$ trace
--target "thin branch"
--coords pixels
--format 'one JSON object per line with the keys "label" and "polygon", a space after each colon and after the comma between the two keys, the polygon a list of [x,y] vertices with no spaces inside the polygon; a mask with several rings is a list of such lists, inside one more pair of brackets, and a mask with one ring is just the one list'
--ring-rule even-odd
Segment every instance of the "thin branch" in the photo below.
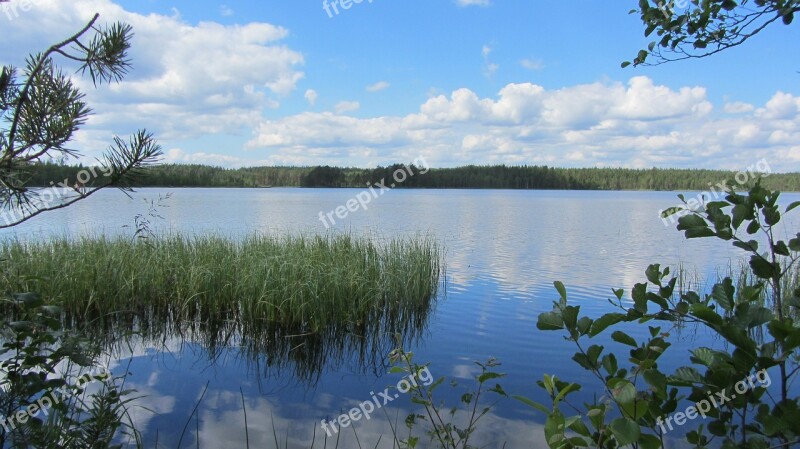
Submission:
{"label": "thin branch", "polygon": [[96,13],[89,23],[77,33],[69,38],[61,42],[50,47],[45,53],[40,56],[38,61],[29,75],[27,80],[19,96],[19,100],[16,106],[13,121],[8,136],[8,146],[1,162],[10,162],[13,158],[16,133],[21,114],[19,113],[24,104],[29,100],[28,93],[34,80],[43,67],[45,63],[49,58],[49,55],[53,53],[72,42],[76,41],[93,26],[99,17]]}

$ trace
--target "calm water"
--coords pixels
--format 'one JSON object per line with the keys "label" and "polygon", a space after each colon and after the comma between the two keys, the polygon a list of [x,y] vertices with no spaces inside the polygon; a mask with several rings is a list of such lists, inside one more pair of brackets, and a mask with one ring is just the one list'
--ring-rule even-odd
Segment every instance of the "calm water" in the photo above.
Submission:
{"label": "calm water", "polygon": [[[649,263],[680,264],[705,276],[712,276],[740,254],[719,241],[707,239],[688,242],[673,227],[664,225],[657,211],[677,204],[675,192],[574,192],[552,191],[399,190],[389,192],[327,230],[318,218],[355,196],[357,189],[275,189],[142,189],[130,198],[116,191],[105,191],[67,209],[40,216],[0,236],[35,240],[54,235],[130,235],[135,215],[148,213],[148,201],[172,193],[158,212],[164,219],[151,219],[156,232],[209,233],[238,237],[253,233],[313,233],[344,232],[381,238],[423,234],[437,239],[446,249],[446,293],[441,295],[422,338],[413,349],[418,361],[429,361],[431,375],[466,380],[477,371],[472,361],[497,356],[508,376],[501,383],[506,391],[548,403],[535,383],[546,373],[596,386],[570,359],[575,349],[557,332],[540,332],[534,327],[539,313],[549,310],[557,295],[552,286],[554,279],[564,281],[573,302],[582,306],[582,313],[595,317],[610,310],[611,288],[630,288],[646,279],[643,273]],[[399,380],[399,375],[388,375],[381,364],[366,367],[347,359],[330,361],[318,382],[302,382],[279,361],[248,357],[237,347],[225,348],[211,358],[200,342],[176,338],[153,344],[143,343],[115,349],[111,365],[115,375],[130,370],[129,385],[143,395],[133,413],[147,447],[177,448],[184,426],[188,424],[181,446],[209,448],[244,448],[246,439],[242,395],[246,405],[250,447],[274,447],[274,430],[282,447],[309,447],[316,431],[316,447],[322,447],[320,420],[334,418]],[[543,446],[542,416],[512,400],[503,400],[485,418],[475,443],[508,448]],[[390,447],[390,424],[396,420],[400,427],[411,406],[403,396],[383,407],[372,419],[359,421],[355,426],[362,447],[374,447],[383,433],[380,447]],[[674,335],[669,364],[687,363],[685,349],[699,345],[719,345],[715,338],[689,330]],[[345,429],[339,447],[358,447],[351,429]],[[462,391],[441,387],[441,394],[451,399]],[[192,412],[207,384],[208,389],[193,418]],[[784,194],[784,202],[799,200],[800,194]]]}

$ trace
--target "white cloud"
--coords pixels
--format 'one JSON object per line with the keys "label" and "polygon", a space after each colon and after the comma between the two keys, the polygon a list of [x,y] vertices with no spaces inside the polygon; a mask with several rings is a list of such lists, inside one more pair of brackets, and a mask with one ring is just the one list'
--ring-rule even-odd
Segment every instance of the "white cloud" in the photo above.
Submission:
{"label": "white cloud", "polygon": [[520,65],[524,68],[535,71],[541,71],[544,67],[544,62],[540,59],[535,59],[525,58],[520,61]]}
{"label": "white cloud", "polygon": [[172,148],[165,151],[162,160],[163,163],[200,164],[205,165],[231,167],[238,167],[260,165],[270,165],[266,160],[247,159],[224,154],[200,152],[189,152],[179,148]]}
{"label": "white cloud", "polygon": [[778,120],[783,120],[795,118],[800,110],[800,99],[784,92],[777,92],[768,102],[763,109],[760,109],[757,113],[766,118]]}
{"label": "white cloud", "polygon": [[314,106],[318,98],[318,93],[313,89],[307,89],[304,95],[304,97],[309,104],[309,105]]}
{"label": "white cloud", "polygon": [[489,45],[484,45],[481,52],[484,62],[483,67],[483,71],[484,75],[488,78],[492,78],[499,68],[499,65],[492,63],[489,59],[492,49]]}
{"label": "white cloud", "polygon": [[455,0],[457,5],[461,7],[475,6],[479,6],[483,7],[492,5],[490,0]]}
{"label": "white cloud", "polygon": [[357,111],[360,107],[360,103],[356,101],[343,101],[336,104],[334,108],[337,114],[343,114],[347,112]]}
{"label": "white cloud", "polygon": [[372,165],[389,163],[422,155],[435,166],[449,166],[473,163],[540,164],[560,166],[701,167],[738,169],[762,157],[772,160],[791,160],[795,165],[784,165],[785,170],[800,169],[800,152],[796,144],[800,139],[800,98],[779,92],[762,107],[733,116],[717,114],[703,87],[671,88],[656,84],[648,77],[638,76],[626,83],[610,82],[579,85],[552,90],[530,83],[508,84],[494,97],[485,98],[466,88],[457,89],[450,94],[433,96],[420,105],[418,112],[402,116],[356,118],[334,113],[305,113],[262,122],[247,145],[251,150],[268,149],[270,158],[277,163],[334,164]]}
{"label": "white cloud", "polygon": [[372,93],[381,91],[386,89],[390,87],[390,83],[386,81],[380,81],[376,83],[366,87],[366,91]]}
{"label": "white cloud", "polygon": [[750,112],[756,108],[752,104],[741,102],[733,102],[731,103],[726,103],[724,106],[724,112],[731,114],[740,114]]}
{"label": "white cloud", "polygon": [[[201,22],[195,25],[184,22],[177,10],[170,16],[155,14],[144,15],[128,11],[109,0],[79,0],[68,2],[41,0],[32,11],[4,24],[3,38],[0,42],[0,61],[21,64],[28,53],[60,40],[84,26],[95,11],[100,13],[100,24],[122,21],[132,25],[134,33],[130,56],[134,68],[123,82],[94,88],[89,79],[81,78],[76,81],[87,94],[88,103],[96,112],[86,129],[77,134],[88,145],[83,147],[86,154],[92,155],[106,148],[110,134],[127,134],[138,128],[145,127],[156,134],[161,141],[197,137],[210,134],[237,133],[244,127],[257,125],[264,109],[278,107],[281,99],[293,90],[304,75],[298,68],[304,64],[303,55],[281,42],[289,33],[285,28],[266,23],[251,22],[245,25],[223,25],[212,22]],[[70,64],[62,58],[59,63]]]}
{"label": "white cloud", "polygon": [[224,17],[228,17],[234,15],[234,10],[229,7],[230,6],[225,5],[221,5],[220,8],[220,14]]}

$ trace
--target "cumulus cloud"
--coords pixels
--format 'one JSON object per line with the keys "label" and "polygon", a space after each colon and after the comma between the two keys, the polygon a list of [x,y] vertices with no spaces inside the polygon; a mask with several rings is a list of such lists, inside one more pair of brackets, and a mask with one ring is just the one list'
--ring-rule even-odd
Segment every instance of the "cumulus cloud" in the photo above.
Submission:
{"label": "cumulus cloud", "polygon": [[672,88],[655,84],[649,77],[637,76],[625,83],[613,82],[585,84],[550,90],[532,83],[507,84],[493,97],[482,97],[465,87],[446,95],[435,95],[421,104],[417,112],[403,116],[356,118],[334,113],[306,113],[261,122],[247,146],[251,151],[267,150],[271,158],[309,164],[346,162],[356,165],[384,164],[423,155],[432,165],[447,166],[474,163],[539,164],[562,166],[701,167],[738,169],[762,157],[795,161],[793,165],[784,165],[785,170],[800,169],[800,99],[780,91],[763,106],[748,111],[743,107],[738,115],[717,114],[703,87]]}
{"label": "cumulus cloud", "polygon": [[386,81],[380,81],[376,83],[366,87],[366,91],[372,93],[381,91],[386,89],[390,87],[390,83]]}
{"label": "cumulus cloud", "polygon": [[253,126],[259,122],[264,108],[278,108],[281,99],[291,92],[302,77],[303,55],[282,43],[289,31],[277,25],[255,22],[244,25],[226,25],[210,22],[201,22],[195,25],[184,22],[177,11],[170,16],[155,14],[143,15],[128,11],[109,0],[79,0],[68,2],[53,0],[36,1],[35,10],[5,23],[0,48],[0,62],[21,64],[28,53],[39,50],[72,34],[86,24],[95,12],[100,12],[100,24],[122,21],[132,25],[135,34],[130,53],[133,69],[123,82],[94,89],[89,80],[81,78],[76,81],[88,95],[88,102],[98,114],[90,120],[86,135],[81,137],[87,153],[104,149],[112,134],[126,134],[140,127],[146,127],[163,140],[190,138],[211,134],[238,132],[244,126]]}
{"label": "cumulus cloud", "polygon": [[775,96],[768,101],[764,108],[757,110],[758,115],[768,119],[779,120],[790,120],[797,117],[800,106],[800,99],[784,92],[778,92]]}

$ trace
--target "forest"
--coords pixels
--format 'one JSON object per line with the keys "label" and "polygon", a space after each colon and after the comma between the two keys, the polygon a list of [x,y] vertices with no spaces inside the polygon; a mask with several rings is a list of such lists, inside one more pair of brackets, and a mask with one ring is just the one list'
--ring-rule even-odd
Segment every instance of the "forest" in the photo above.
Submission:
{"label": "forest", "polygon": [[[701,191],[729,180],[735,184],[736,175],[749,181],[755,178],[754,173],[701,169],[673,169],[583,168],[562,168],[543,166],[508,166],[504,165],[484,166],[471,165],[453,168],[426,168],[400,164],[370,169],[361,168],[320,166],[312,167],[250,167],[234,169],[202,165],[164,164],[144,168],[134,187],[354,187],[362,187],[385,181],[387,186],[393,183],[398,187],[412,188],[463,189],[543,189],[566,190],[660,190],[665,191],[684,190]],[[28,167],[29,185],[42,187],[61,183],[72,186],[76,184],[79,172],[86,169],[81,165],[67,165],[48,162],[34,164]],[[773,190],[800,191],[800,173],[766,173],[761,176],[763,186]],[[99,176],[84,184],[91,187],[104,184],[104,176]],[[405,180],[396,183],[392,175],[399,172],[405,173]]]}

